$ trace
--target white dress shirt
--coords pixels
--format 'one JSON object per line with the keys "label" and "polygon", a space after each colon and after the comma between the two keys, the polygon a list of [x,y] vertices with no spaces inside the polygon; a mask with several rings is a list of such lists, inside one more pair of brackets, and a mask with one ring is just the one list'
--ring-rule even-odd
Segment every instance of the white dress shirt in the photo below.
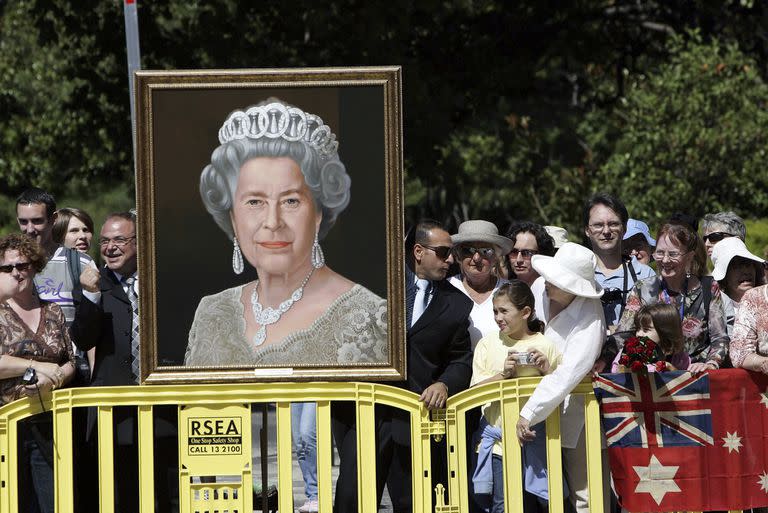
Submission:
{"label": "white dress shirt", "polygon": [[576,297],[566,308],[553,318],[549,319],[549,301],[546,292],[543,297],[544,312],[547,323],[544,334],[555,344],[562,354],[562,361],[552,374],[544,376],[531,397],[521,411],[520,415],[529,421],[532,426],[544,420],[562,402],[561,421],[561,437],[563,447],[574,448],[584,427],[584,400],[578,396],[571,397],[569,393],[591,370],[600,353],[605,336],[606,330],[603,308],[600,299]]}

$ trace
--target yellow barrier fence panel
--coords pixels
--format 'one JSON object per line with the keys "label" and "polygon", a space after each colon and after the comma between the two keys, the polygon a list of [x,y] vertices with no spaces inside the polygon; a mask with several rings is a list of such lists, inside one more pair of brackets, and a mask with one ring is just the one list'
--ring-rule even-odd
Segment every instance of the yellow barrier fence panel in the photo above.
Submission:
{"label": "yellow barrier fence panel", "polygon": [[502,458],[504,482],[504,500],[505,512],[512,513],[523,513],[523,500],[522,454],[520,445],[517,439],[515,426],[519,418],[520,408],[519,388],[509,386],[515,382],[509,382],[502,385],[504,392],[500,394],[502,425],[503,454]]}
{"label": "yellow barrier fence panel", "polygon": [[279,488],[278,499],[278,507],[279,511],[293,511],[293,488],[292,465],[292,451],[291,438],[292,434],[291,423],[291,402],[278,402],[276,407],[277,421],[277,441],[278,463],[278,484]]}
{"label": "yellow barrier fence panel", "polygon": [[598,401],[591,392],[591,384],[588,393],[584,393],[585,407],[585,432],[586,440],[589,499],[589,505],[590,511],[597,512],[604,511],[604,506],[605,502],[608,498],[603,497],[604,484],[603,479],[602,459],[601,438],[600,413]]}
{"label": "yellow barrier fence panel", "polygon": [[376,462],[375,398],[374,392],[375,385],[365,384],[358,384],[356,393],[357,441],[357,458],[358,511],[362,513],[377,513]]}
{"label": "yellow barrier fence panel", "polygon": [[0,417],[0,511],[10,511],[10,484],[9,467],[11,459],[9,428],[9,423],[8,419],[4,417]]}
{"label": "yellow barrier fence panel", "polygon": [[54,490],[54,506],[56,511],[73,511],[74,507],[73,454],[72,409],[69,394],[65,393],[57,396],[54,402],[53,417],[54,442],[53,447],[55,481],[57,485]]}
{"label": "yellow barrier fence panel", "polygon": [[139,507],[141,513],[152,513],[154,510],[154,452],[153,419],[152,414],[153,410],[151,405],[142,405],[138,407],[138,463],[139,467],[138,471],[139,481]]}
{"label": "yellow barrier fence panel", "polygon": [[468,483],[465,469],[469,450],[475,450],[467,447],[465,442],[466,438],[466,411],[453,406],[449,399],[446,412],[446,433],[448,468],[448,492],[450,504],[457,507],[459,511],[468,511],[469,505],[469,498]]}
{"label": "yellow barrier fence panel", "polygon": [[183,406],[178,410],[180,490],[179,505],[182,512],[244,511],[249,512],[253,510],[252,482],[251,409],[248,404],[222,404],[218,405],[205,405]]}
{"label": "yellow barrier fence panel", "polygon": [[114,513],[114,461],[113,438],[113,410],[111,406],[98,406],[98,433],[99,487],[99,507],[100,513]]}
{"label": "yellow barrier fence panel", "polygon": [[430,513],[432,509],[432,475],[430,471],[431,457],[431,433],[429,428],[430,420],[428,411],[425,409],[419,412],[412,413],[410,417],[411,439],[412,443],[411,447],[413,513]]}
{"label": "yellow barrier fence panel", "polygon": [[560,408],[558,407],[549,416],[546,421],[546,446],[548,479],[549,513],[563,513],[564,507],[564,491],[563,487],[564,479],[562,463],[560,420]]}
{"label": "yellow barrier fence panel", "polygon": [[330,401],[318,401],[316,418],[317,428],[317,462],[318,496],[318,505],[320,511],[331,511],[333,503],[332,460],[331,411]]}
{"label": "yellow barrier fence panel", "polygon": [[18,499],[17,495],[18,485],[18,460],[16,456],[18,453],[17,449],[18,445],[18,420],[14,419],[7,422],[7,442],[3,448],[2,459],[3,466],[6,470],[3,485],[4,499],[0,511],[12,513],[18,513]]}

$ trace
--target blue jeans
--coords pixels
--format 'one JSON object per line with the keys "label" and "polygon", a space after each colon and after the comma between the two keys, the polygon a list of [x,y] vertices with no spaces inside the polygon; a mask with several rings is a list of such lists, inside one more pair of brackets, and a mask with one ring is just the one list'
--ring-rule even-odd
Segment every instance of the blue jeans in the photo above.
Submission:
{"label": "blue jeans", "polygon": [[[24,440],[24,451],[27,455],[31,475],[32,487],[34,490],[34,496],[29,498],[30,503],[28,506],[32,512],[38,511],[41,513],[54,513],[54,484],[53,469],[45,459],[42,454],[36,441],[32,440]],[[21,493],[29,493],[29,488],[25,487],[27,491]]]}
{"label": "blue jeans", "polygon": [[504,513],[504,489],[503,466],[503,460],[499,455],[493,454],[492,459],[493,485],[492,496],[492,504],[490,509],[490,513]]}
{"label": "blue jeans", "polygon": [[[504,513],[504,492],[503,469],[503,460],[501,456],[493,454],[492,459],[493,485],[492,498],[492,502],[489,513]],[[535,495],[524,490],[523,493],[523,507],[525,512],[537,513],[539,512],[543,513],[548,511],[548,501],[540,498]]]}
{"label": "blue jeans", "polygon": [[317,500],[318,495],[317,482],[317,467],[316,412],[316,404],[308,401],[303,403],[292,403],[291,410],[292,439],[297,459],[305,485],[305,493],[308,500]]}

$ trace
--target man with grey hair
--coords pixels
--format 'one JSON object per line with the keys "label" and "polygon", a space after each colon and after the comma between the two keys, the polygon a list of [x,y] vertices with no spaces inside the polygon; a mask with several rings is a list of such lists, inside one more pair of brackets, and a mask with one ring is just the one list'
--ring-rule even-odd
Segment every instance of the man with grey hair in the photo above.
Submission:
{"label": "man with grey hair", "polygon": [[726,212],[709,213],[704,216],[702,220],[702,236],[706,249],[708,258],[711,258],[713,247],[720,241],[728,237],[738,237],[744,242],[746,238],[746,227],[742,218],[732,211],[724,211]]}

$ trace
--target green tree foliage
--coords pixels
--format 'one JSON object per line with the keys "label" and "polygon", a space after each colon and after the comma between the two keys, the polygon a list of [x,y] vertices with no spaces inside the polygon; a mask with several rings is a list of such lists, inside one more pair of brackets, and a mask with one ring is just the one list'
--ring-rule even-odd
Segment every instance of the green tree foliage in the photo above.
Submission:
{"label": "green tree foliage", "polygon": [[[138,0],[143,68],[152,69],[239,68],[402,64],[403,68],[407,219],[428,216],[454,224],[470,217],[484,217],[504,227],[512,219],[525,218],[578,230],[579,205],[590,192],[605,188],[624,191],[624,184],[613,188],[606,180],[623,179],[607,172],[635,141],[629,134],[635,131],[648,156],[655,141],[649,136],[641,141],[640,132],[654,125],[661,141],[679,146],[685,165],[672,164],[673,151],[655,169],[669,173],[706,165],[706,170],[691,187],[675,190],[675,201],[691,203],[709,189],[718,202],[706,204],[711,210],[725,204],[748,217],[766,214],[762,199],[750,197],[743,210],[736,204],[755,183],[746,179],[725,189],[721,172],[737,156],[733,173],[754,169],[760,158],[753,150],[756,140],[735,141],[736,132],[755,133],[758,120],[747,120],[747,100],[733,104],[709,98],[737,94],[723,84],[737,79],[758,84],[768,69],[768,3],[743,0],[604,1],[560,2],[477,0],[362,2],[358,0],[297,0],[289,2],[247,2],[240,0]],[[122,182],[132,191],[133,173],[122,10],[122,2],[98,0],[0,0],[0,189],[12,196],[31,183],[65,196],[95,197]],[[648,86],[678,54],[702,43],[670,38],[692,27],[699,30],[704,40],[718,35],[721,60],[742,50],[751,72],[737,70],[735,56],[720,73],[712,62],[704,83],[697,84],[696,110],[679,119],[672,110],[649,126],[630,109],[653,106],[653,93],[667,98],[669,91]],[[692,80],[686,73],[700,72],[703,61],[689,70],[681,65],[677,74],[665,75],[670,82]],[[671,182],[654,171],[649,187],[665,191]],[[729,145],[714,166],[716,137],[719,133]],[[705,132],[704,125],[712,135],[683,134],[684,130]],[[674,142],[660,135],[675,133]],[[662,123],[679,123],[679,130]]]}
{"label": "green tree foliage", "polygon": [[16,192],[32,184],[58,192],[76,185],[87,195],[90,189],[118,180],[128,184],[133,178],[130,117],[128,110],[127,78],[121,6],[116,2],[86,0],[75,2],[45,1],[15,1],[0,5],[0,110],[0,187],[5,191]]}
{"label": "green tree foliage", "polygon": [[745,217],[764,217],[768,211],[768,169],[766,165],[766,149],[768,142],[768,85],[757,73],[755,61],[744,54],[732,43],[723,43],[716,39],[705,43],[697,32],[683,36],[673,36],[669,43],[670,58],[645,74],[629,74],[625,93],[613,111],[592,111],[581,128],[611,127],[589,135],[594,139],[602,139],[607,131],[619,135],[607,154],[597,156],[595,182],[621,194],[633,216],[656,223],[673,212],[678,211],[700,216],[708,212],[733,209]]}

